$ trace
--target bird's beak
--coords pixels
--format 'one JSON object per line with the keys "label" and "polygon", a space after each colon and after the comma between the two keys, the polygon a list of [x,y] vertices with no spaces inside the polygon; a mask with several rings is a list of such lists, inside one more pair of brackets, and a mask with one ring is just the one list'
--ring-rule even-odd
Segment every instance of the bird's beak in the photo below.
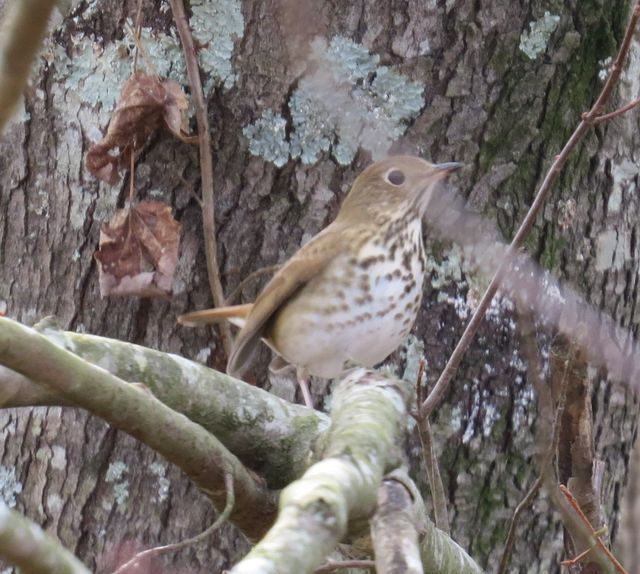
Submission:
{"label": "bird's beak", "polygon": [[440,179],[441,178],[446,178],[452,173],[458,170],[464,166],[464,164],[459,162],[446,162],[444,163],[436,164],[433,166]]}

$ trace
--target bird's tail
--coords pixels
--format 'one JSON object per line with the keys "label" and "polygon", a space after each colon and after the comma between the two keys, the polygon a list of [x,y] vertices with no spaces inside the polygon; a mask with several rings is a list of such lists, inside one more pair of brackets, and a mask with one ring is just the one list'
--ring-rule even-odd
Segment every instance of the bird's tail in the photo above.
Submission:
{"label": "bird's tail", "polygon": [[244,324],[253,304],[237,305],[196,311],[178,316],[177,320],[181,325],[189,327],[194,327],[224,321],[228,321],[232,324],[241,328]]}

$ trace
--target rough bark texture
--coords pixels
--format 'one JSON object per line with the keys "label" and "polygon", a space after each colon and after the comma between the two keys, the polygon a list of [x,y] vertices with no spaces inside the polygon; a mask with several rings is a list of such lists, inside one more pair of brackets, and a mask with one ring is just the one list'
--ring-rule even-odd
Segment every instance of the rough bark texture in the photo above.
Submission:
{"label": "rough bark texture", "polygon": [[[628,1],[539,2],[386,0],[309,2],[243,0],[244,33],[236,41],[232,63],[236,78],[209,97],[214,159],[219,255],[227,294],[251,271],[283,260],[333,217],[352,180],[370,159],[362,152],[349,167],[341,167],[326,153],[311,167],[291,160],[281,168],[250,154],[241,130],[268,109],[288,115],[286,104],[302,71],[309,41],[318,33],[330,39],[338,34],[362,44],[385,63],[425,86],[425,106],[395,149],[416,152],[436,161],[459,160],[468,166],[454,183],[477,209],[495,219],[506,236],[511,236],[552,158],[599,90],[602,61],[614,54],[626,19]],[[54,313],[64,328],[114,337],[185,355],[222,368],[225,359],[213,333],[183,330],[175,324],[176,314],[210,305],[199,212],[197,150],[160,133],[138,160],[138,197],[161,198],[171,204],[184,229],[173,300],[99,299],[94,257],[100,226],[125,199],[127,184],[114,188],[99,184],[83,170],[82,157],[90,142],[97,140],[128,71],[129,56],[113,47],[122,39],[125,20],[135,14],[135,2],[104,1],[97,3],[72,2],[66,19],[57,23],[26,98],[27,121],[15,121],[0,144],[0,306],[6,304],[8,315],[29,324]],[[205,497],[151,451],[79,411],[55,408],[2,412],[0,491],[6,500],[51,531],[92,568],[106,572],[109,555],[129,539],[143,546],[185,538],[208,525],[215,516]],[[488,570],[494,570],[501,553],[509,516],[535,477],[535,401],[517,350],[514,320],[508,305],[496,305],[444,404],[434,416],[433,430],[450,504],[453,537]],[[580,290],[587,300],[636,332],[638,317],[637,168],[633,161],[638,138],[637,113],[596,128],[571,160],[529,243],[529,251],[558,276]],[[441,249],[431,252],[432,281],[411,343],[394,358],[408,368],[424,344],[430,379],[441,369],[467,318],[469,278],[460,275],[455,256]],[[614,537],[636,422],[636,401],[628,391],[593,374],[596,455],[605,461],[602,511]],[[543,496],[525,517],[511,563],[517,572],[556,572],[562,549],[560,531]],[[167,558],[167,569],[221,571],[249,548],[230,526],[208,544]],[[171,16],[158,1],[145,3],[144,24],[161,33],[170,30]],[[546,11],[559,19],[539,50],[526,42],[531,23],[543,22]],[[638,46],[634,46],[630,73],[621,88],[620,103],[638,96]],[[152,51],[158,65],[174,57],[163,44]],[[249,302],[260,286],[260,281],[244,290],[243,299]],[[278,382],[279,391],[292,393],[293,384]],[[226,10],[237,2],[219,1]]]}

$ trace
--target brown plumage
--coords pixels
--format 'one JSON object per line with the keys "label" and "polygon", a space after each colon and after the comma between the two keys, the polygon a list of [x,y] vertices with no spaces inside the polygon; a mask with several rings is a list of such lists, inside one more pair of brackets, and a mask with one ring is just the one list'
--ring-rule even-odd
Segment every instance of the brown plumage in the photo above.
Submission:
{"label": "brown plumage", "polygon": [[434,165],[416,157],[396,156],[374,163],[357,177],[335,220],[295,253],[266,285],[253,304],[189,313],[178,318],[182,324],[198,324],[226,319],[242,325],[234,344],[227,367],[228,373],[239,377],[248,369],[261,339],[289,363],[297,367],[299,374],[337,377],[349,363],[371,366],[384,360],[404,340],[415,320],[421,299],[424,268],[421,219],[435,185],[460,165],[454,163]]}

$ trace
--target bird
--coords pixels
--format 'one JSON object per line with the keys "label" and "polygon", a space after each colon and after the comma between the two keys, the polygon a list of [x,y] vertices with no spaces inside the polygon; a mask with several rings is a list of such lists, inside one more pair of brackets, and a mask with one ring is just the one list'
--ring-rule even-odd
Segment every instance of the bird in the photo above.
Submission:
{"label": "bird", "polygon": [[227,373],[240,379],[251,365],[262,340],[276,353],[271,365],[272,372],[294,365],[306,405],[313,408],[307,382],[309,375],[330,379],[337,377],[353,366],[372,367],[386,359],[405,340],[413,326],[421,304],[426,264],[422,233],[422,220],[437,185],[463,165],[457,162],[433,164],[419,157],[403,155],[389,157],[371,164],[356,178],[335,219],[296,252],[277,272],[258,295],[254,303],[191,312],[178,317],[178,323],[187,326],[195,326],[226,320],[240,327],[228,360]]}

